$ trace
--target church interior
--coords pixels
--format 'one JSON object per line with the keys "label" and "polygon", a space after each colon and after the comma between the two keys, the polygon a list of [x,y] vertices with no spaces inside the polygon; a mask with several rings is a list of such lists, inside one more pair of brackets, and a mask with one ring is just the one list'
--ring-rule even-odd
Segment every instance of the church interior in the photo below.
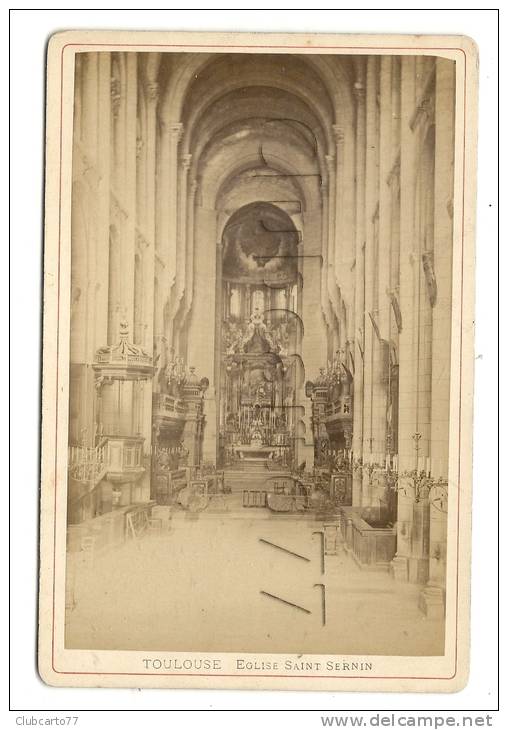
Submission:
{"label": "church interior", "polygon": [[[167,649],[246,648],[274,648],[265,628],[273,623],[283,649],[376,653],[395,647],[399,654],[442,654],[445,609],[452,277],[455,63],[437,56],[100,52],[76,54],[73,152],[68,495],[67,644],[84,648],[162,648],[149,626],[167,624],[169,611],[175,616]],[[321,627],[319,597],[292,553],[316,556],[310,562],[326,566],[327,620]],[[173,576],[163,608],[141,598],[157,593],[159,573]],[[120,599],[133,607],[125,627],[113,620],[113,606]],[[201,605],[206,605],[219,645],[210,644],[210,622],[202,623]],[[311,606],[316,631],[307,632],[309,618],[300,605]],[[93,600],[114,585],[109,617],[107,599]],[[96,633],[98,604],[107,631]],[[130,595],[124,574],[129,573],[137,595]],[[245,624],[249,604],[256,615]],[[184,620],[193,622],[193,641]]]}

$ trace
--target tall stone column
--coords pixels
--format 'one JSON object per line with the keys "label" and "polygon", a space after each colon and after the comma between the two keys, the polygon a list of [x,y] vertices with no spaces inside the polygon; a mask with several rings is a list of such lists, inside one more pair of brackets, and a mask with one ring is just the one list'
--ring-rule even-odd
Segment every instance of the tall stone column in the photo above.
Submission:
{"label": "tall stone column", "polygon": [[110,131],[111,127],[110,114],[111,97],[110,92],[110,54],[104,53],[98,53],[98,89],[97,136],[98,152],[97,156],[100,166],[100,170],[98,182],[96,224],[96,283],[94,296],[95,314],[94,323],[95,327],[94,350],[103,345],[107,342],[108,278],[110,195],[110,176],[109,165]]}
{"label": "tall stone column", "polygon": [[[96,201],[93,214],[90,213],[90,218],[95,220],[96,239],[94,285],[90,294],[93,298],[94,313],[93,320],[92,351],[89,355],[91,362],[94,358],[96,350],[108,342],[109,248],[110,226],[110,191],[111,187],[110,170],[111,122],[111,55],[107,53],[98,53],[97,120],[96,124],[97,142],[98,185]],[[94,404],[94,424],[90,427],[93,432],[100,426],[100,393],[95,387],[95,377],[90,372],[88,391],[89,402]]]}
{"label": "tall stone column", "polygon": [[[144,144],[145,160],[145,177],[144,200],[138,202],[144,209],[144,227],[146,238],[146,245],[143,258],[143,292],[144,336],[143,345],[147,351],[153,354],[154,332],[154,312],[156,307],[154,286],[155,272],[155,237],[156,223],[155,219],[156,199],[156,128],[157,120],[156,116],[159,90],[155,77],[158,66],[149,68],[149,75],[145,83],[145,98],[146,102],[145,119],[146,123]],[[145,387],[142,391],[143,399],[142,416],[145,453],[150,453],[151,449],[152,429],[152,400],[153,382],[151,387]]]}
{"label": "tall stone column", "polygon": [[[135,266],[136,242],[136,211],[137,121],[137,53],[125,53],[125,98],[121,100],[123,114],[120,127],[123,169],[125,177],[122,181],[117,177],[120,193],[120,202],[125,211],[125,215],[121,237],[121,316],[127,321],[131,338],[133,338],[134,318]],[[136,402],[138,395],[132,383],[125,383],[123,389],[123,406],[120,417],[120,425],[121,433],[132,434],[138,430],[137,418],[138,406]]]}
{"label": "tall stone column", "polygon": [[155,273],[155,235],[156,223],[155,219],[156,197],[156,111],[158,99],[158,84],[154,81],[146,83],[146,138],[144,142],[146,150],[145,155],[146,182],[143,206],[145,208],[144,227],[146,235],[147,250],[145,252],[144,281],[145,286],[144,311],[148,314],[145,318],[146,333],[143,344],[151,352],[153,346],[154,324],[153,318],[148,315],[154,308],[154,296],[153,285]]}
{"label": "tall stone column", "polygon": [[337,193],[336,178],[336,159],[335,154],[327,154],[325,157],[327,167],[328,187],[328,219],[324,220],[324,224],[327,229],[327,251],[326,284],[327,298],[332,306],[331,326],[332,330],[332,342],[335,329],[333,322],[338,318],[339,312],[339,304],[337,294],[337,288],[335,276],[335,251],[338,244],[336,236],[336,197]]}
{"label": "tall stone column", "polygon": [[[376,316],[375,281],[377,275],[375,256],[377,219],[378,180],[379,176],[378,169],[377,89],[377,59],[371,56],[367,60],[366,103],[366,178],[365,207],[364,211],[365,219],[365,303],[364,326],[365,340],[364,363],[364,385],[363,396],[364,404],[363,437],[363,461],[370,463],[375,461],[374,419],[374,369],[378,346],[377,337],[370,315]],[[362,504],[371,504],[372,489],[364,469],[362,491]]]}
{"label": "tall stone column", "polygon": [[[414,315],[414,256],[411,249],[414,244],[414,204],[416,175],[415,171],[416,155],[415,139],[410,125],[415,103],[415,57],[403,57],[401,63],[401,122],[400,155],[400,234],[401,246],[399,267],[400,295],[400,304],[402,328],[399,338],[399,431],[398,435],[399,455],[399,473],[415,469],[416,387],[414,364],[415,360],[415,338],[417,334]],[[413,518],[413,499],[410,485],[402,477],[399,481],[397,530],[397,552],[392,564],[394,577],[398,580],[408,581],[409,576],[409,562],[411,554],[411,533]]]}
{"label": "tall stone column", "polygon": [[99,53],[87,53],[83,55],[82,72],[80,84],[82,89],[81,96],[82,103],[81,110],[81,139],[83,147],[86,152],[89,161],[96,165],[98,152],[97,145],[97,115],[98,111],[97,106],[98,77],[99,71]]}
{"label": "tall stone column", "polygon": [[[134,304],[134,263],[136,240],[136,177],[137,155],[137,56],[133,53],[120,53],[115,64],[116,74],[113,80],[112,94],[113,128],[112,184],[114,200],[112,215],[118,237],[119,251],[118,271],[114,270],[113,275],[117,280],[116,302],[109,303],[118,306],[117,327],[121,318],[126,320],[132,333]],[[113,341],[117,341],[118,332],[113,332]]]}
{"label": "tall stone column", "polygon": [[[99,119],[103,130],[104,126],[96,101],[99,89],[99,77],[100,69],[98,53],[86,54],[83,78],[83,114],[82,133],[84,161],[81,192],[85,193],[79,205],[84,207],[83,219],[84,236],[81,242],[83,256],[86,261],[82,283],[82,296],[85,302],[84,319],[79,323],[80,335],[82,339],[82,360],[83,365],[81,390],[80,423],[81,440],[88,445],[93,445],[95,413],[94,377],[90,365],[94,359],[96,340],[96,303],[98,266],[97,256],[99,252],[99,222],[94,212],[95,206],[99,204],[100,190],[101,162],[99,158],[98,131]],[[104,207],[100,211],[104,215]]]}
{"label": "tall stone column", "polygon": [[303,230],[303,244],[299,250],[303,283],[301,295],[301,315],[304,329],[301,347],[301,354],[305,371],[305,376],[297,396],[297,410],[299,425],[299,439],[297,447],[297,459],[299,463],[306,461],[307,469],[312,469],[314,462],[314,445],[311,421],[312,405],[310,399],[305,396],[304,385],[305,380],[313,380],[326,360],[327,354],[327,333],[321,305],[321,287],[323,283],[323,268],[320,260],[321,226],[323,221],[320,210],[313,208],[306,211]]}
{"label": "tall stone column", "polygon": [[[98,177],[95,165],[97,155],[96,142],[96,131],[97,125],[96,110],[91,104],[98,87],[98,53],[82,54],[76,66],[75,83],[75,97],[81,101],[81,106],[77,108],[74,123],[71,235],[72,241],[71,302],[69,442],[74,445],[81,444],[91,445],[93,437],[93,405],[94,401],[93,378],[89,365],[93,356],[94,341],[90,342],[90,307],[94,303],[89,291],[94,289],[95,259],[95,228],[89,224],[90,213],[96,200],[97,191],[93,189]],[[92,256],[88,253],[91,248]]]}
{"label": "tall stone column", "polygon": [[376,455],[376,461],[384,466],[386,443],[387,391],[388,381],[390,329],[390,301],[388,295],[390,283],[390,253],[392,240],[391,231],[391,192],[388,180],[392,162],[391,125],[391,57],[385,56],[380,59],[380,95],[379,146],[379,201],[377,269],[377,297],[374,306],[377,311],[377,320],[381,341],[376,342],[373,381],[373,449]]}
{"label": "tall stone column", "polygon": [[[335,167],[334,171],[335,181],[333,228],[334,241],[332,267],[332,278],[330,285],[333,289],[336,302],[335,312],[339,325],[338,336],[334,342],[333,357],[337,350],[345,350],[345,344],[349,337],[345,316],[344,296],[349,300],[352,290],[349,285],[351,260],[352,217],[354,209],[354,192],[352,188],[353,179],[347,190],[347,199],[348,209],[345,209],[346,189],[344,169],[345,165],[345,131],[340,125],[334,124],[332,128],[335,144]],[[344,269],[347,264],[348,270],[346,276]],[[349,147],[353,147],[352,140]],[[351,155],[353,150],[349,149]],[[352,157],[350,161],[352,165]]]}
{"label": "tall stone column", "polygon": [[[110,161],[111,194],[110,199],[110,247],[108,301],[108,342],[113,345],[119,341],[122,321],[126,323],[131,339],[134,325],[135,273],[137,207],[136,209],[137,181],[137,53],[117,53],[112,55],[111,102],[112,139]],[[104,414],[108,414],[109,428],[115,427],[121,435],[131,435],[138,430],[139,399],[132,383],[126,382],[121,388],[103,387],[101,404]]]}
{"label": "tall stone column", "polygon": [[344,143],[345,135],[344,130],[340,125],[334,124],[332,128],[336,147],[335,152],[335,199],[333,224],[334,228],[334,240],[335,240],[333,261],[335,273],[335,281],[340,285],[342,282],[339,277],[341,264],[344,258],[343,251],[344,247],[343,232],[345,225],[344,197],[345,193],[344,168]]}
{"label": "tall stone column", "polygon": [[[168,315],[165,324],[165,335],[168,343],[173,344],[173,331],[174,317],[176,313],[175,302],[176,294],[178,257],[179,253],[178,237],[178,147],[183,135],[183,125],[179,122],[168,122],[165,137],[165,143],[167,147],[167,156],[168,171],[166,184],[168,193],[167,199],[162,202],[167,211],[165,215],[167,242],[167,271],[166,275],[167,283],[164,287],[164,301],[169,303]],[[166,299],[166,286],[168,286]]]}
{"label": "tall stone column", "polygon": [[196,195],[198,184],[197,179],[193,179],[189,189],[187,204],[186,249],[186,278],[184,298],[185,302],[181,328],[180,347],[181,354],[187,359],[188,341],[188,331],[191,309],[193,300],[194,278],[194,251],[195,247],[194,232],[195,205]]}
{"label": "tall stone column", "polygon": [[353,130],[349,125],[342,127],[334,124],[334,132],[337,149],[337,202],[336,225],[336,237],[338,244],[336,248],[336,271],[337,277],[346,307],[347,313],[348,330],[346,340],[351,342],[354,337],[355,325],[352,315],[354,304],[354,272],[352,276],[352,268],[355,258],[355,138]]}
{"label": "tall stone column", "polygon": [[415,312],[417,333],[416,337],[415,374],[417,385],[416,412],[416,432],[420,434],[418,453],[418,468],[423,469],[430,452],[431,400],[432,342],[432,319],[431,296],[427,285],[425,271],[433,257],[433,214],[434,200],[433,146],[423,142],[426,129],[424,125],[419,134],[420,160],[415,207],[415,257],[414,261],[415,273]]}
{"label": "tall stone column", "polygon": [[[391,90],[391,140],[392,162],[388,178],[390,190],[391,204],[390,237],[390,252],[389,313],[389,325],[390,341],[394,347],[393,355],[396,366],[390,370],[390,385],[389,383],[391,413],[390,424],[390,451],[393,455],[398,453],[398,376],[399,350],[399,329],[400,323],[398,314],[400,290],[399,272],[400,240],[400,94],[401,87],[400,76],[400,57],[392,57]],[[392,364],[390,355],[388,361]]]}
{"label": "tall stone column", "polygon": [[[364,313],[365,309],[364,292],[365,199],[366,128],[365,107],[365,88],[361,81],[356,81],[354,88],[356,107],[355,173],[356,184],[355,189],[355,246],[354,329],[354,402],[352,447],[355,459],[362,459],[363,449],[363,413],[364,391],[364,356],[365,342]],[[361,478],[357,471],[353,479],[353,505],[361,507]]]}
{"label": "tall stone column", "polygon": [[217,221],[216,210],[197,205],[195,209],[195,242],[194,273],[194,297],[189,324],[188,345],[188,364],[195,367],[199,377],[208,377],[210,384],[204,396],[204,410],[203,457],[204,461],[215,463],[217,447],[217,421],[218,375],[216,371],[215,353],[220,347],[220,343],[216,341],[216,318],[221,315],[217,310],[216,295],[217,277],[220,282],[220,273],[217,269],[222,266],[220,247],[216,243]]}
{"label": "tall stone column", "polygon": [[[352,257],[353,223],[355,203],[354,196],[354,141],[349,139],[348,160],[350,167],[347,185],[345,177],[345,131],[340,125],[334,124],[332,128],[336,146],[335,157],[335,212],[333,222],[334,230],[333,285],[335,289],[339,288],[342,300],[346,297],[349,302],[353,289],[350,285],[351,274],[350,270]],[[343,348],[345,341],[349,339],[350,334],[343,325],[340,334],[340,341],[335,349]],[[336,313],[339,320],[343,317],[343,301],[338,301],[337,306],[341,308]]]}
{"label": "tall stone column", "polygon": [[185,288],[187,277],[187,250],[188,242],[186,233],[187,229],[188,173],[192,158],[191,154],[184,154],[180,156],[179,165],[178,206],[178,223],[176,269],[176,281],[174,293],[172,300],[172,314],[174,318],[174,348],[181,356],[180,337],[185,305]]}
{"label": "tall stone column", "polygon": [[82,53],[76,69],[75,92],[77,112],[75,122],[73,158],[72,241],[72,261],[70,377],[70,442],[93,445],[98,418],[94,373],[91,367],[97,348],[107,343],[108,317],[108,290],[110,199],[110,112],[111,55],[107,53]]}
{"label": "tall stone column", "polygon": [[321,186],[321,223],[320,227],[321,241],[321,268],[320,287],[321,309],[327,328],[327,342],[333,328],[333,316],[328,285],[329,255],[330,240],[329,217],[330,196],[329,191],[329,171],[331,168],[330,156],[328,154],[325,158],[326,168],[326,177],[322,175]]}
{"label": "tall stone column", "polygon": [[[433,239],[434,209],[434,133],[431,97],[423,99],[419,97],[416,102],[411,124],[418,154],[415,188],[414,233],[413,251],[414,287],[413,311],[414,315],[414,348],[413,352],[415,397],[414,430],[415,459],[414,466],[419,472],[427,471],[427,460],[429,455],[431,414],[432,328],[431,305],[433,295],[426,275],[432,255]],[[428,578],[429,550],[429,505],[425,493],[418,500],[413,486],[414,503],[413,510],[412,549],[409,561],[409,581],[414,582],[426,582]]]}
{"label": "tall stone column", "polygon": [[[433,265],[436,282],[436,299],[432,312],[432,380],[431,429],[431,461],[433,478],[448,478],[451,325],[451,303],[453,224],[452,208],[454,169],[454,112],[455,78],[453,62],[445,59],[436,59],[435,140],[434,227]],[[442,617],[444,612],[444,600],[446,576],[446,548],[447,522],[446,499],[442,505],[438,502],[430,507],[429,580],[421,596],[420,604],[427,615]]]}
{"label": "tall stone column", "polygon": [[219,440],[221,420],[220,415],[221,383],[222,322],[223,302],[223,282],[222,275],[223,249],[223,241],[217,241],[216,248],[215,283],[215,308],[214,339],[215,343],[214,352],[214,377],[212,385],[215,392],[215,450],[214,463],[216,463],[219,455]]}
{"label": "tall stone column", "polygon": [[166,357],[168,345],[165,328],[165,309],[168,303],[170,282],[169,265],[169,247],[168,232],[169,228],[168,213],[170,170],[170,145],[169,140],[170,134],[168,122],[162,117],[160,106],[156,121],[156,167],[155,190],[155,258],[153,345],[158,358],[158,368],[164,368],[166,364]]}

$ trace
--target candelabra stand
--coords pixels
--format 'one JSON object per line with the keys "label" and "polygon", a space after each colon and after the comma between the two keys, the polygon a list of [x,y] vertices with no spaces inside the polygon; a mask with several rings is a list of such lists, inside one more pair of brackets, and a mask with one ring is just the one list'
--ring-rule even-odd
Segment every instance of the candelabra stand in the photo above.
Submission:
{"label": "candelabra stand", "polygon": [[[435,478],[430,475],[424,470],[411,470],[402,472],[398,477],[409,480],[414,497],[415,503],[426,501],[430,502],[436,508],[444,512],[447,512],[447,504],[448,482],[443,477]],[[401,491],[407,496],[406,486],[400,487],[396,486],[397,491]]]}

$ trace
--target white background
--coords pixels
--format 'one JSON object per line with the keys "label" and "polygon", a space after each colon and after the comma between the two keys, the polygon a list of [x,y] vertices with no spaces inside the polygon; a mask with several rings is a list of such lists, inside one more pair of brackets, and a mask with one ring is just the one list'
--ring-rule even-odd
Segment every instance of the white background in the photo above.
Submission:
{"label": "white background", "polygon": [[[12,658],[12,711],[7,718],[7,695],[0,706],[9,726],[15,727],[17,717],[82,714],[78,727],[139,726],[194,728],[202,724],[212,728],[255,727],[321,728],[320,714],[400,711],[486,713],[497,706],[497,439],[497,11],[468,9],[440,10],[437,3],[425,3],[427,10],[404,9],[307,10],[286,9],[178,10],[11,10],[12,109],[11,232],[11,373],[12,381],[11,442]],[[45,42],[54,31],[74,28],[334,32],[454,33],[472,36],[480,49],[480,117],[477,249],[476,356],[473,527],[472,638],[471,675],[466,689],[454,695],[425,695],[300,693],[217,691],[58,689],[45,686],[37,676],[35,659],[38,527],[41,297]],[[7,550],[7,493],[2,500],[0,540],[3,556]],[[6,313],[7,266],[1,266],[0,311]],[[4,15],[4,42],[0,48],[4,73],[7,68],[7,29]],[[7,612],[7,587],[2,580],[1,611]],[[129,711],[140,710],[174,710],[170,716]],[[507,713],[494,718],[494,727],[507,727]],[[0,487],[6,490],[6,453],[2,461],[4,480]],[[6,660],[1,687],[7,692]],[[4,208],[8,192],[5,187],[1,198]],[[6,123],[6,113],[0,115],[2,125]],[[0,625],[7,627],[7,615]]]}

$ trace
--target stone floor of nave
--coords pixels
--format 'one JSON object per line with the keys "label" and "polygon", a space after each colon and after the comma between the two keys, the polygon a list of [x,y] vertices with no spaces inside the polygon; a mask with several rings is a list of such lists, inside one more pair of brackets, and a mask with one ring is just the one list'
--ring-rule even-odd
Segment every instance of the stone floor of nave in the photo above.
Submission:
{"label": "stone floor of nave", "polygon": [[[74,607],[67,611],[66,644],[68,648],[162,651],[211,651],[280,652],[298,654],[324,653],[336,655],[357,654],[434,655],[442,653],[444,630],[443,621],[427,620],[418,608],[419,586],[397,583],[385,572],[362,571],[339,545],[338,555],[326,556],[324,576],[321,572],[319,536],[312,534],[321,524],[305,517],[275,516],[263,509],[240,509],[230,514],[218,514],[174,512],[169,530],[146,535],[135,542],[128,542],[104,555],[96,555],[93,564],[81,564],[68,570],[73,582]],[[321,589],[314,584],[326,584],[326,626],[322,625]],[[265,591],[308,610],[310,614],[261,593]],[[309,559],[308,561],[270,546],[265,539]]]}

